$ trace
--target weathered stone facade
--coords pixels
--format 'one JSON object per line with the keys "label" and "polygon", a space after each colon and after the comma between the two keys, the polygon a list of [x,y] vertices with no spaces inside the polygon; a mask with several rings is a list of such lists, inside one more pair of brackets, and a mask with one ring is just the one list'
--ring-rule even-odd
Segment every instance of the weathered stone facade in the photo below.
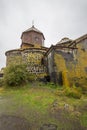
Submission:
{"label": "weathered stone facade", "polygon": [[22,58],[25,64],[26,62],[27,64],[27,68],[30,73],[40,74],[41,73],[45,73],[46,71],[46,67],[43,65],[42,60],[44,55],[46,51],[44,49],[34,48],[29,48],[31,49],[26,49],[23,51],[22,52]]}
{"label": "weathered stone facade", "polygon": [[8,51],[5,53],[6,57],[6,64],[7,66],[11,64],[19,64],[23,63],[27,65],[27,70],[28,68],[29,73],[33,73],[37,75],[40,75],[40,77],[42,73],[42,76],[46,75],[47,71],[46,67],[43,63],[42,61],[43,61],[44,54],[46,53],[47,49],[46,47],[43,47],[45,38],[44,37],[43,33],[41,32],[33,26],[31,28],[23,32],[21,38],[22,40],[21,47],[18,49]]}
{"label": "weathered stone facade", "polygon": [[65,44],[65,41],[54,46],[51,46],[49,50],[47,51],[45,55],[45,59],[47,60],[48,64],[48,72],[50,75],[52,81],[61,85],[70,86],[74,86],[72,85],[78,86],[82,86],[87,85],[87,59],[86,61],[87,55],[87,35],[85,35],[81,37],[69,43],[70,42],[66,42]]}
{"label": "weathered stone facade", "polygon": [[17,63],[21,63],[22,61],[22,59],[21,50],[12,50],[8,51],[5,53],[6,57],[6,66],[10,65],[8,64]]}
{"label": "weathered stone facade", "polygon": [[42,60],[44,55],[46,51],[47,50],[36,48],[28,48],[30,49],[18,50],[13,50],[6,52],[7,60],[7,65],[15,63],[13,64],[21,64],[22,63],[27,64],[27,68],[30,73],[37,73],[35,74],[46,72],[46,67],[43,65]]}
{"label": "weathered stone facade", "polygon": [[53,45],[49,48],[44,47],[44,41],[45,39],[43,33],[37,29],[33,26],[31,28],[23,32],[21,37],[22,41],[21,46],[19,49],[15,50],[11,50],[6,52],[7,63],[6,63],[7,65],[15,63],[23,63],[27,64],[27,68],[29,72],[41,76],[42,73],[43,76],[47,75],[49,76],[51,81],[58,84],[67,86],[71,86],[75,84],[76,86],[83,85],[87,85],[87,59],[86,61],[87,55],[87,34],[75,40],[72,40],[68,38],[64,38],[55,45],[55,46]]}

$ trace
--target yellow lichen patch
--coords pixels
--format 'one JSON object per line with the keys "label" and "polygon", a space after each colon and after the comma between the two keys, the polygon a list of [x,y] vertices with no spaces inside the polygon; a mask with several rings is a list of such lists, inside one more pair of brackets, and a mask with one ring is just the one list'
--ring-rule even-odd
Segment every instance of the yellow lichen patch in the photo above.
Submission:
{"label": "yellow lichen patch", "polygon": [[31,47],[27,44],[23,44],[25,45],[22,45],[22,49],[25,49]]}
{"label": "yellow lichen patch", "polygon": [[4,90],[4,88],[0,88],[0,92],[1,94]]}
{"label": "yellow lichen patch", "polygon": [[87,59],[86,61],[87,57],[87,51],[82,50],[82,45],[78,45],[78,49],[79,47],[77,55],[78,62],[76,66],[76,76],[80,78],[79,82],[81,82],[83,84],[87,84],[87,81],[85,80],[87,77],[87,73],[85,69],[86,67],[87,69]]}
{"label": "yellow lichen patch", "polygon": [[39,73],[38,75],[37,73],[37,78],[43,78],[48,75],[46,74],[48,73]]}
{"label": "yellow lichen patch", "polygon": [[54,58],[57,69],[57,71],[67,70],[66,69],[66,67],[64,58],[60,55],[55,53]]}
{"label": "yellow lichen patch", "polygon": [[55,53],[54,55],[54,59],[57,70],[56,69],[57,73],[62,72],[62,77],[63,85],[65,86],[69,86],[68,75],[68,71],[66,67],[64,58],[60,55]]}
{"label": "yellow lichen patch", "polygon": [[69,82],[67,76],[68,72],[67,71],[63,71],[62,73],[63,85],[67,87],[69,87]]}
{"label": "yellow lichen patch", "polygon": [[77,61],[70,61],[68,64],[68,66],[66,66],[65,59],[61,56],[63,55],[57,54],[55,52],[54,58],[57,70],[57,72],[58,74],[61,70],[62,74],[62,78],[63,84],[65,86],[70,86],[68,85],[72,86],[76,83],[83,84],[81,85],[86,85],[87,83],[87,71],[86,73],[85,68],[87,68],[87,62],[86,58],[87,54],[86,50],[85,53],[82,49],[81,51],[81,45],[79,50],[78,48],[77,56],[76,54]]}
{"label": "yellow lichen patch", "polygon": [[38,43],[33,46],[36,48],[41,48],[41,44],[40,46]]}
{"label": "yellow lichen patch", "polygon": [[28,63],[41,64],[41,60],[43,56],[42,54],[36,53],[32,53],[32,52],[28,54],[27,57],[27,61]]}
{"label": "yellow lichen patch", "polygon": [[20,56],[9,56],[9,58],[7,60],[7,65],[14,64],[20,64],[24,61],[22,61],[22,57]]}
{"label": "yellow lichen patch", "polygon": [[79,83],[81,85],[87,85],[87,73],[85,69],[86,67],[87,69],[87,62],[86,58],[87,56],[87,52],[81,49],[82,47],[83,46],[79,44],[77,54],[76,55],[76,59],[74,60],[77,60],[73,62],[73,61],[68,64],[68,69],[67,67],[69,74],[69,78],[72,85],[75,83]]}

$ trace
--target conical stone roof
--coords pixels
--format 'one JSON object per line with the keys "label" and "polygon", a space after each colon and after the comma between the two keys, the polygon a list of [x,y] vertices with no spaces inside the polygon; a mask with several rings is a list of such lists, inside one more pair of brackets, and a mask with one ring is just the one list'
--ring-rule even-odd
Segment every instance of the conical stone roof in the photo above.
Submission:
{"label": "conical stone roof", "polygon": [[[31,32],[32,31],[42,34],[44,39],[45,39],[45,38],[42,32],[35,27],[34,28],[34,24],[32,27],[24,31],[22,34],[23,36],[23,33]],[[22,37],[22,36],[21,35],[21,37]]]}

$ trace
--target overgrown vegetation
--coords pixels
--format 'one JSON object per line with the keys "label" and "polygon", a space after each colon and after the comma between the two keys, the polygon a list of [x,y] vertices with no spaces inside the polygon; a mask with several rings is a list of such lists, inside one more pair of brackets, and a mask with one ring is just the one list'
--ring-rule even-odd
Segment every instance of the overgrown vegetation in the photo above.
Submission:
{"label": "overgrown vegetation", "polygon": [[[27,65],[21,64],[22,65],[18,64],[14,64],[9,66],[5,69],[4,75],[4,79],[1,79],[0,81],[0,85],[2,85],[4,80],[5,84],[5,85],[10,86],[21,86],[27,83],[31,82],[35,82],[35,80],[36,78],[34,74],[31,74],[27,71],[26,66]],[[43,85],[46,87],[47,87],[51,88],[56,89],[56,95],[59,95],[61,92],[61,95],[63,95],[73,98],[80,99],[82,95],[82,91],[79,86],[79,88],[78,88],[74,86],[75,87],[68,87],[64,86],[66,87],[63,86],[63,87],[56,85],[53,83],[50,82]],[[59,94],[59,89],[57,92],[57,88],[60,88],[60,92]]]}
{"label": "overgrown vegetation", "polygon": [[65,95],[69,97],[74,97],[72,98],[80,99],[82,95],[82,91],[79,89],[75,87],[69,88],[68,86],[65,90]]}
{"label": "overgrown vegetation", "polygon": [[73,87],[71,87],[66,86],[68,87],[64,86],[55,85],[55,84],[50,82],[50,83],[45,84],[45,88],[46,87],[50,88],[55,89],[55,94],[59,96],[59,95],[62,96],[66,96],[70,98],[80,99],[82,97],[83,93],[83,91],[81,87],[71,86]]}
{"label": "overgrown vegetation", "polygon": [[4,79],[5,85],[12,86],[14,86],[23,85],[23,84],[28,82],[28,81],[32,82],[30,81],[34,81],[35,77],[34,75],[29,73],[26,68],[26,65],[24,64],[13,64],[9,65],[9,66],[5,68],[4,75]]}
{"label": "overgrown vegetation", "polygon": [[1,79],[0,77],[0,87],[2,87],[4,82],[2,77]]}
{"label": "overgrown vegetation", "polygon": [[[3,84],[3,82],[5,86],[9,86],[13,87],[14,86],[18,86],[16,87],[22,86],[30,82],[32,82],[32,83],[36,81],[36,77],[37,78],[35,74],[32,74],[28,72],[26,68],[27,68],[25,64],[12,64],[8,66],[7,66],[4,71],[4,78],[2,79],[0,79],[0,86],[4,85]],[[50,82],[48,83],[45,82],[44,85],[46,87],[52,88],[56,89],[56,95],[59,95],[60,94],[59,91],[57,92],[57,88],[58,88],[62,89],[60,91],[61,91],[61,95],[64,95],[69,97],[72,98],[80,99],[83,93],[83,89],[80,88],[82,87],[77,87],[73,86],[73,87],[66,86],[64,87],[63,85],[63,87],[56,85],[55,84]],[[66,82],[67,82],[67,80],[63,80]],[[86,91],[85,92],[86,94]]]}
{"label": "overgrown vegetation", "polygon": [[[65,92],[65,88],[64,88],[60,86],[55,86],[53,83],[45,84],[38,82],[31,82],[33,83],[29,83],[23,87],[17,88],[18,87],[11,88],[13,87],[5,88],[0,88],[0,97],[2,97],[1,101],[0,102],[0,113],[3,114],[5,113],[7,115],[17,115],[18,117],[22,117],[26,118],[29,122],[31,124],[32,128],[31,130],[37,130],[44,124],[55,124],[58,126],[58,130],[63,130],[61,129],[68,130],[76,130],[80,129],[82,130],[86,130],[87,126],[87,100],[87,96],[84,96],[80,99],[70,98],[71,96],[70,97],[66,96]],[[2,102],[4,101],[5,103]]]}

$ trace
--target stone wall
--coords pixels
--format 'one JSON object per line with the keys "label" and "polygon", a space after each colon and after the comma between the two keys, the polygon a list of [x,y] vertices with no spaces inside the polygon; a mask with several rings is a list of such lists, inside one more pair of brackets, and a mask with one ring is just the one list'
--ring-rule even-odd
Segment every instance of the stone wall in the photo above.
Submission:
{"label": "stone wall", "polygon": [[45,51],[46,50],[37,49],[33,48],[32,50],[31,48],[23,51],[22,52],[22,57],[25,64],[26,62],[28,70],[30,73],[40,74],[38,73],[46,73],[46,68],[42,62],[42,58],[43,58]]}
{"label": "stone wall", "polygon": [[38,45],[39,43],[40,46],[44,46],[44,39],[42,34],[36,32],[30,31],[32,32],[24,32],[22,36],[22,43],[27,43],[31,44],[29,43],[33,44],[37,44]]}
{"label": "stone wall", "polygon": [[87,59],[86,61],[87,57],[87,39],[84,39],[84,40],[77,44],[78,49],[76,59],[75,72],[76,78],[77,76],[77,81],[75,81],[78,86],[79,84],[82,85],[87,85]]}
{"label": "stone wall", "polygon": [[[82,86],[87,85],[87,59],[86,61],[87,57],[87,39],[86,39],[82,41],[81,41],[77,44],[77,48],[79,49],[71,49],[73,50],[66,49],[66,51],[62,50],[55,49],[54,51],[50,51],[50,52],[47,57],[48,57],[48,64],[49,74],[52,80],[50,81],[53,81],[53,77],[55,77],[55,82],[61,85],[67,86],[71,86],[75,85],[78,86]],[[55,60],[52,60],[53,59]]]}
{"label": "stone wall", "polygon": [[5,53],[6,57],[6,66],[10,65],[8,64],[12,64],[15,63],[13,64],[20,63],[22,62],[22,58],[21,51],[20,50],[13,50],[9,51]]}
{"label": "stone wall", "polygon": [[[67,77],[68,79],[67,75],[68,76],[67,72],[68,73],[66,66],[66,62],[63,56],[62,57],[63,52],[59,53],[56,51],[54,55],[54,60],[56,69],[56,73],[57,77],[56,77],[58,81],[57,80],[58,84],[67,86],[68,85],[69,85],[68,81]],[[69,60],[67,57],[68,61],[69,61]]]}
{"label": "stone wall", "polygon": [[57,80],[56,76],[57,78],[56,73],[55,67],[54,56],[54,52],[55,54],[54,50],[52,50],[45,59],[46,59],[47,64],[48,62],[47,67],[48,73],[50,77],[50,80],[55,83],[58,82],[55,80]]}
{"label": "stone wall", "polygon": [[19,64],[23,63],[27,65],[27,70],[28,68],[29,73],[33,73],[37,75],[39,77],[40,74],[40,77],[44,77],[45,76],[47,71],[46,67],[43,63],[42,61],[44,54],[46,51],[45,49],[35,48],[28,48],[30,49],[18,50],[13,50],[6,52],[6,60],[7,58],[6,63],[7,66],[11,64]]}

